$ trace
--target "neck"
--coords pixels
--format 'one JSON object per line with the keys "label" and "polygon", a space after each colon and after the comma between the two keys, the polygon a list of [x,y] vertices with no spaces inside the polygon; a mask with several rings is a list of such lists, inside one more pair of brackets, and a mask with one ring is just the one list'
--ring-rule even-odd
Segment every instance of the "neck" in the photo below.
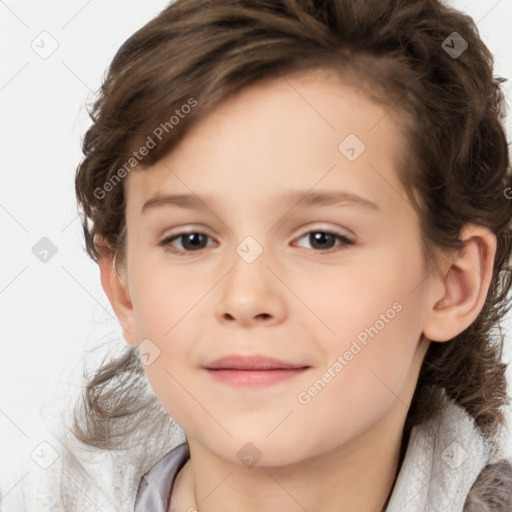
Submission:
{"label": "neck", "polygon": [[[301,512],[315,510],[329,510],[371,512],[383,512],[387,506],[403,456],[404,440],[402,435],[407,409],[398,398],[386,415],[377,423],[358,437],[340,447],[317,456],[284,466],[255,466],[250,468],[219,458],[194,439],[188,439],[191,457],[180,477],[180,510],[195,510],[199,512],[212,512],[222,510],[226,512],[243,510],[249,512],[265,510],[286,510],[290,512]],[[403,427],[397,429],[397,422]]]}

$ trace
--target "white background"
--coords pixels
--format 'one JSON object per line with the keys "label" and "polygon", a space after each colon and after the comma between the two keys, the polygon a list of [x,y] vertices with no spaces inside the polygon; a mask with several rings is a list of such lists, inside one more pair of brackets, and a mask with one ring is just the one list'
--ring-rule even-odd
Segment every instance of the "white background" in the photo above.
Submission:
{"label": "white background", "polygon": [[[93,364],[98,358],[90,350],[101,344],[100,355],[110,346],[120,347],[124,344],[120,328],[101,287],[97,266],[86,254],[75,202],[74,175],[82,156],[80,148],[81,138],[90,124],[84,105],[92,101],[110,61],[121,44],[167,5],[167,0],[126,1],[99,0],[36,1],[0,0],[0,78],[1,160],[0,215],[2,258],[0,268],[1,347],[0,372],[0,480],[3,494],[8,493],[35,465],[29,453],[48,437],[39,407],[46,401],[63,407],[80,390],[84,357]],[[462,0],[449,3],[469,13],[477,23],[482,37],[495,56],[496,74],[512,79],[511,0]],[[57,51],[44,60],[30,47],[44,30],[58,43]],[[42,237],[48,237],[58,248],[58,253],[45,264],[38,260],[31,249]],[[508,321],[506,362],[511,361],[512,332]],[[509,106],[512,102],[512,83],[505,85]],[[512,121],[509,115],[506,124],[510,140]]]}

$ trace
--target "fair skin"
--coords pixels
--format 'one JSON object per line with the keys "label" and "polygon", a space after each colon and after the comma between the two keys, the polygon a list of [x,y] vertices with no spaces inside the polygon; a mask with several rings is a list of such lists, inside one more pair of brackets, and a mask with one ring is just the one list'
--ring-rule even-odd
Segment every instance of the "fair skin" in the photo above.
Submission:
{"label": "fair skin", "polygon": [[[496,247],[495,237],[483,227],[468,224],[461,233],[466,245],[457,255],[441,255],[437,270],[428,274],[421,254],[419,221],[397,177],[396,158],[405,149],[397,115],[385,115],[388,109],[373,102],[353,88],[314,72],[254,86],[229,99],[204,118],[170,154],[149,169],[132,172],[126,179],[127,261],[116,275],[111,254],[98,240],[102,285],[123,328],[124,339],[133,347],[148,338],[161,353],[144,371],[159,402],[186,433],[192,455],[177,477],[169,511],[184,512],[193,507],[200,512],[282,510],[290,512],[325,510],[382,512],[397,474],[402,429],[429,342],[447,342],[475,321],[487,294]],[[203,365],[228,354],[267,355],[305,368],[291,378],[266,386],[246,387],[218,381]],[[354,203],[305,206],[299,198],[321,190],[350,192],[376,204],[377,209]],[[398,303],[400,307],[338,372],[333,372],[333,363],[350,349],[352,341]],[[199,207],[185,208],[165,203],[142,210],[146,201],[161,194],[190,194],[201,199]],[[355,161],[349,161],[337,147],[349,133],[357,134],[367,148]],[[236,249],[248,235],[257,241],[262,253],[249,264]],[[330,381],[305,404],[297,399],[330,369]],[[250,441],[262,457],[250,468],[236,455]],[[304,192],[293,203],[280,198],[292,189]],[[309,234],[327,231],[346,238],[318,239]],[[168,240],[179,232],[204,233],[193,240],[184,236]],[[188,253],[175,254],[159,244],[166,238],[168,246]],[[241,245],[254,254],[256,245]]]}

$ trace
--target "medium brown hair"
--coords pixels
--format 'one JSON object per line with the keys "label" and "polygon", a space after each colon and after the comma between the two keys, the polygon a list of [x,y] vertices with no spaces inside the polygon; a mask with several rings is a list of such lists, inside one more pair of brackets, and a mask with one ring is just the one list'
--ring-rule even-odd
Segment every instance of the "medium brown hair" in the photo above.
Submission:
{"label": "medium brown hair", "polygon": [[[76,192],[81,211],[87,253],[97,262],[99,255],[92,240],[96,234],[103,237],[121,265],[124,259],[126,233],[123,178],[131,169],[133,154],[151,138],[156,142],[155,129],[165,126],[157,143],[139,162],[148,167],[166,156],[199,120],[234,93],[259,82],[317,69],[328,70],[357,87],[401,117],[410,159],[397,169],[420,220],[425,259],[431,269],[435,269],[439,250],[446,254],[461,247],[460,231],[468,222],[488,227],[498,239],[491,283],[483,308],[474,322],[448,343],[431,343],[423,363],[406,422],[405,432],[439,413],[451,398],[469,413],[483,434],[491,439],[504,423],[502,408],[508,401],[502,352],[504,337],[499,323],[508,310],[507,297],[511,282],[510,265],[512,204],[506,193],[512,185],[507,142],[503,126],[504,102],[500,86],[504,80],[493,76],[493,56],[480,38],[472,18],[433,0],[177,0],[130,37],[115,55],[90,114],[93,122],[83,139],[83,159],[76,172]],[[75,417],[75,436],[93,446],[116,448],[127,430],[111,428],[119,421],[129,419],[126,429],[136,429],[157,398],[133,395],[146,379],[134,347],[128,347],[122,356],[103,365],[88,383]],[[446,39],[453,47],[453,31],[462,36],[468,47],[457,57],[446,52]]]}

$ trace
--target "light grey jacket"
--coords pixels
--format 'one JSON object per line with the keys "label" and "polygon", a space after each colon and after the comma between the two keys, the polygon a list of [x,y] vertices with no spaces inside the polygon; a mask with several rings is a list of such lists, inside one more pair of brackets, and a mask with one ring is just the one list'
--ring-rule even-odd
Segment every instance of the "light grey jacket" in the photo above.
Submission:
{"label": "light grey jacket", "polygon": [[[164,472],[152,470],[174,448],[185,440],[182,432],[169,422],[168,433],[148,442],[147,432],[139,431],[134,438],[127,441],[125,450],[111,451],[92,449],[81,444],[69,434],[60,440],[64,431],[54,431],[54,437],[47,441],[58,453],[56,460],[47,469],[31,467],[28,475],[11,490],[11,483],[2,484],[2,490],[9,489],[8,493],[0,502],[0,512],[63,512],[67,511],[86,512],[134,512],[136,497],[142,504],[144,497],[153,503],[147,493],[155,492],[154,503],[167,503],[165,493],[171,488],[168,476],[173,470],[173,464],[168,464]],[[386,512],[512,512],[512,467],[501,451],[491,448],[477,430],[471,417],[453,402],[442,414],[412,430],[405,457],[399,472]],[[165,512],[156,507],[139,509],[148,512]],[[148,477],[155,485],[147,485]]]}

